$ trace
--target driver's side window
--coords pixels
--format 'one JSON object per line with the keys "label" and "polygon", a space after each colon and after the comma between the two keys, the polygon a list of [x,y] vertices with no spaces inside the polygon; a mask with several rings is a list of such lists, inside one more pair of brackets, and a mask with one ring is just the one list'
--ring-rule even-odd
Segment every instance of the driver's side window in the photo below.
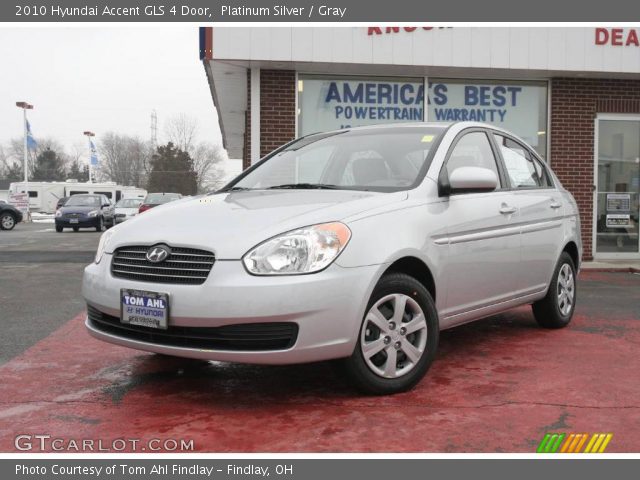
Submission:
{"label": "driver's side window", "polygon": [[468,133],[459,139],[451,151],[446,164],[447,173],[450,175],[456,169],[462,167],[480,167],[493,171],[498,179],[500,178],[495,157],[486,133],[479,131]]}

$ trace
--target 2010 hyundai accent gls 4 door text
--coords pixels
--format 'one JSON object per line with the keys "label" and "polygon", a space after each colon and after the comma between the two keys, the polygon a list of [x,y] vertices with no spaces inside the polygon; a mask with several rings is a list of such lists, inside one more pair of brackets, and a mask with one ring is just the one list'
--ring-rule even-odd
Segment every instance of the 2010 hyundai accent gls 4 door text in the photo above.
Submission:
{"label": "2010 hyundai accent gls 4 door text", "polygon": [[159,207],[103,233],[94,262],[84,270],[83,293],[88,305],[87,328],[94,337],[120,345],[162,354],[222,361],[269,364],[285,364],[344,358],[345,369],[359,388],[372,393],[385,394],[408,390],[425,375],[437,351],[439,331],[529,303],[539,324],[549,329],[567,326],[576,305],[576,276],[582,255],[577,204],[549,168],[526,143],[504,130],[480,123],[414,124],[354,128],[305,136],[277,149],[216,193],[177,201]]}

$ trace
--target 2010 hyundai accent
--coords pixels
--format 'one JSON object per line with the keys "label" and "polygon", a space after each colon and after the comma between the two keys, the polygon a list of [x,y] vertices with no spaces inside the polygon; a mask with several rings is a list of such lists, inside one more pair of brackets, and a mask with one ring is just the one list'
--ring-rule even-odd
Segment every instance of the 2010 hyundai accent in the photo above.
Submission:
{"label": "2010 hyundai accent", "polygon": [[107,231],[101,238],[94,262],[84,270],[83,294],[89,306],[86,325],[91,335],[108,342],[162,354],[222,361],[282,364],[345,358],[345,369],[359,388],[382,395],[410,389],[425,375],[437,351],[439,331],[525,304],[532,304],[534,317],[542,327],[559,328],[569,324],[576,304],[576,276],[582,254],[577,204],[536,152],[517,137],[501,129],[479,123],[418,124],[364,127],[304,136],[276,150],[216,193],[166,204]]}

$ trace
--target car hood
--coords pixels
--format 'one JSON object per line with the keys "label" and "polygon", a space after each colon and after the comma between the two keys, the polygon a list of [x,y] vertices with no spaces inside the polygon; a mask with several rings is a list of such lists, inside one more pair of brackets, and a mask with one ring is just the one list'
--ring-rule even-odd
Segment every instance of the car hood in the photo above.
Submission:
{"label": "car hood", "polygon": [[252,247],[276,235],[308,225],[341,220],[353,215],[407,199],[407,192],[384,193],[342,190],[266,190],[224,193],[186,199],[165,204],[149,210],[114,228],[111,239],[106,247],[106,252],[112,252],[119,247],[129,245],[153,245],[158,243],[203,249],[213,251],[218,259],[239,259]]}

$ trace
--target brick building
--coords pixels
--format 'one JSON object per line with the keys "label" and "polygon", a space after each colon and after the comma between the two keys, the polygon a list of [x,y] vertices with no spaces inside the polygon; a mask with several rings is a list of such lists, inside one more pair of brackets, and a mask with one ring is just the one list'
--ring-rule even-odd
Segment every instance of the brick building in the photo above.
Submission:
{"label": "brick building", "polygon": [[479,120],[505,127],[526,140],[552,167],[566,188],[573,193],[580,206],[585,259],[639,259],[640,119],[640,29],[628,28],[556,27],[465,27],[443,28],[413,27],[227,27],[201,29],[201,54],[220,121],[225,145],[231,157],[242,158],[245,168],[285,142],[308,133],[369,124],[393,122]]}

